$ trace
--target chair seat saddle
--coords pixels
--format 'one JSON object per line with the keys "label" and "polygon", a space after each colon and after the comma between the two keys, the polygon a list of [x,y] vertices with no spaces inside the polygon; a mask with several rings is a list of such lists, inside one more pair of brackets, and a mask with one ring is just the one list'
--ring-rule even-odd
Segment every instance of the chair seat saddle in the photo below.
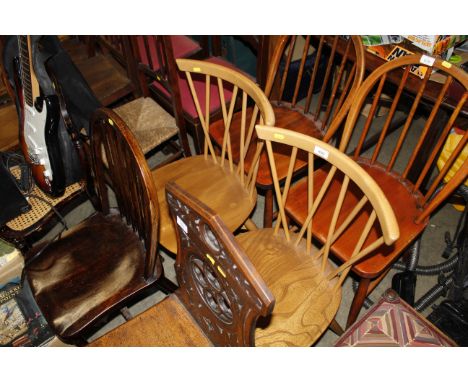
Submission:
{"label": "chair seat saddle", "polygon": [[[48,322],[61,338],[72,337],[76,333],[96,321],[96,312],[105,312],[104,306],[113,306],[119,303],[121,299],[128,297],[128,290],[139,290],[147,285],[143,277],[144,259],[144,250],[140,240],[131,228],[122,223],[120,216],[116,214],[106,215],[98,213],[66,232],[61,240],[36,247],[26,257],[32,259],[28,267],[27,275],[32,291]],[[41,250],[37,258],[32,258]]]}
{"label": "chair seat saddle", "polygon": [[178,133],[178,129],[174,117],[167,112],[152,99],[148,97],[141,97],[116,108],[114,110],[124,121],[135,136],[142,150],[145,154],[160,144],[166,141]]}
{"label": "chair seat saddle", "polygon": [[313,259],[311,254],[305,254],[303,242],[295,246],[292,239],[289,243],[285,240],[284,230],[274,235],[274,229],[264,229],[240,234],[236,238],[254,266],[274,296],[276,301],[272,314],[268,318],[268,322],[263,322],[262,317],[257,323],[257,328],[255,334],[255,346],[310,346],[317,340],[333,319],[339,307],[341,299],[341,288],[336,288],[337,278],[330,281],[325,277],[332,269],[332,265],[328,262],[325,273],[321,271],[321,261]]}
{"label": "chair seat saddle", "polygon": [[[397,259],[397,255],[413,241],[425,228],[427,221],[420,224],[415,223],[416,217],[420,214],[421,202],[421,193],[412,191],[408,182],[402,182],[396,174],[389,175],[383,166],[378,164],[371,165],[367,159],[361,157],[357,161],[382,189],[393,208],[399,227],[406,227],[400,231],[400,238],[391,246],[381,246],[367,258],[353,266],[354,271],[362,277],[376,277],[384,267],[388,266]],[[335,207],[335,202],[342,183],[335,178],[318,209],[317,217],[313,220],[313,232],[319,240],[325,241],[332,214]],[[364,211],[357,218],[342,237],[333,244],[332,251],[341,261],[348,261],[350,254],[350,249],[355,243],[350,238],[358,239],[357,233],[361,231],[369,215],[368,211]],[[292,218],[297,222],[304,222],[307,211],[302,207],[307,190],[307,183],[303,181],[291,188],[286,205],[286,209]],[[343,204],[341,216],[346,216],[356,205],[363,195],[353,189],[353,192],[348,192]],[[320,170],[315,173],[314,182],[322,185],[328,172]],[[374,226],[367,239],[367,243],[373,242],[380,233]],[[337,227],[343,219],[338,218]]]}
{"label": "chair seat saddle", "polygon": [[[273,106],[276,121],[275,124],[279,127],[299,132],[322,140],[323,134],[320,128],[320,121],[314,121],[311,116],[297,110],[293,110],[289,109],[284,106]],[[259,170],[257,175],[256,184],[260,187],[270,187],[273,181],[267,155],[264,150],[260,158]],[[239,146],[240,139],[239,138],[241,122],[242,117],[241,113],[234,114],[230,132],[232,143],[233,156],[236,163],[239,161],[239,155],[240,151]],[[291,148],[284,148],[275,151],[275,157],[278,168],[277,169],[280,179],[283,179],[288,170]],[[215,141],[219,144],[222,142],[224,133],[224,125],[222,120],[211,123],[210,133]],[[245,159],[245,173],[250,170],[255,151],[256,146],[254,143],[250,147]],[[295,164],[294,172],[306,166],[306,158],[303,152],[298,154],[299,159]],[[246,120],[249,121],[252,115],[253,108],[248,108]]]}
{"label": "chair seat saddle", "polygon": [[256,192],[251,197],[236,175],[236,167],[232,173],[227,163],[223,169],[210,158],[206,159],[202,155],[182,159],[152,171],[154,181],[157,189],[160,208],[160,243],[167,249],[173,253],[177,253],[177,246],[175,230],[166,201],[165,186],[170,180],[174,181],[181,187],[187,190],[195,197],[217,212],[228,228],[233,231],[241,226],[256,204]]}

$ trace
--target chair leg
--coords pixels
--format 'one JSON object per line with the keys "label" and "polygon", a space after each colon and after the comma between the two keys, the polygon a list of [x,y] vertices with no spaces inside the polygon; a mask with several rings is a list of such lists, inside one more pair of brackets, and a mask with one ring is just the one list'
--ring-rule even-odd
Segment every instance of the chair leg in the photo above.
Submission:
{"label": "chair leg", "polygon": [[333,332],[339,336],[341,336],[344,332],[343,328],[338,323],[336,320],[337,319],[333,319],[329,327]]}
{"label": "chair leg", "polygon": [[169,294],[174,292],[179,287],[163,275],[155,282],[157,288],[165,294]]}
{"label": "chair leg", "polygon": [[263,227],[266,228],[270,228],[272,227],[273,215],[273,189],[267,189],[265,194],[264,209],[264,218]]}
{"label": "chair leg", "polygon": [[368,291],[370,283],[370,279],[361,279],[359,283],[358,289],[355,294],[351,306],[347,321],[346,328],[352,325],[356,320],[363,305],[364,301],[367,296]]}

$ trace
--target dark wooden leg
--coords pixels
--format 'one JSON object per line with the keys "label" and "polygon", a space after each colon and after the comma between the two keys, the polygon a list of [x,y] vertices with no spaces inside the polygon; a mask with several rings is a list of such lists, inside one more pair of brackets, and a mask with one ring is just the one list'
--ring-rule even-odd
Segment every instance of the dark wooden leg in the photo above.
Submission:
{"label": "dark wooden leg", "polygon": [[201,125],[194,125],[193,128],[193,133],[194,143],[196,155],[199,155],[203,153],[204,135]]}
{"label": "dark wooden leg", "polygon": [[164,293],[167,294],[173,293],[178,287],[178,286],[168,279],[163,275],[155,282],[157,288]]}
{"label": "dark wooden leg", "polygon": [[363,305],[364,301],[367,296],[368,289],[370,284],[370,279],[361,279],[359,283],[359,287],[355,294],[350,310],[347,321],[346,328],[352,325],[356,320]]}
{"label": "dark wooden leg", "polygon": [[264,209],[264,220],[263,227],[266,228],[270,228],[272,227],[273,215],[273,189],[268,189],[265,194]]}
{"label": "dark wooden leg", "polygon": [[343,328],[340,326],[336,320],[334,318],[329,327],[333,332],[339,336],[341,336],[344,332]]}

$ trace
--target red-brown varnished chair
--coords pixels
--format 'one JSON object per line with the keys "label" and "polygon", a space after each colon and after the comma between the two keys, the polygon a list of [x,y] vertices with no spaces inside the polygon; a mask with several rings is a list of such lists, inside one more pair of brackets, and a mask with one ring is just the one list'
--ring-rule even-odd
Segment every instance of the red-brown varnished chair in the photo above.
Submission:
{"label": "red-brown varnished chair", "polygon": [[[287,129],[263,126],[256,126],[258,138],[265,141],[272,174],[279,215],[274,228],[265,228],[242,233],[235,238],[262,277],[275,298],[276,302],[267,326],[257,330],[256,343],[263,346],[311,346],[329,326],[336,331],[340,329],[334,318],[341,302],[341,287],[352,265],[368,255],[376,248],[391,246],[400,234],[392,208],[379,187],[365,171],[344,153],[318,139]],[[290,191],[294,173],[293,169],[300,149],[306,153],[307,182],[309,199],[301,205],[307,217],[298,230],[289,226],[284,206],[292,199]],[[333,247],[349,229],[349,225],[358,218],[365,223],[354,231],[347,243],[352,250],[352,255],[349,260],[337,268],[329,259]],[[285,151],[284,146],[291,148],[287,174],[283,189],[279,182],[276,151]],[[326,238],[313,237],[313,228],[320,220],[326,227]],[[344,208],[348,201],[357,201],[363,209]],[[318,172],[326,174],[325,182],[315,181]],[[370,230],[374,223],[379,228],[376,234]],[[338,188],[338,194],[330,194],[331,188]]]}
{"label": "red-brown varnished chair", "polygon": [[[462,70],[445,61],[424,56],[413,55],[386,63],[369,75],[358,91],[348,114],[340,148],[343,152],[349,143],[351,135],[357,144],[351,156],[376,182],[383,191],[392,206],[400,228],[400,238],[390,247],[382,247],[375,250],[372,256],[354,265],[352,270],[359,279],[359,287],[353,301],[347,321],[348,326],[355,321],[366,297],[384,276],[392,264],[423,232],[431,216],[468,175],[468,163],[464,163],[448,183],[441,182],[466,144],[468,136],[467,131],[439,174],[432,172],[433,166],[456,119],[464,114],[466,119],[468,76]],[[307,216],[304,206],[307,201],[307,182],[296,183],[290,190],[290,199],[286,204],[286,211],[295,223],[303,224]],[[365,222],[357,221],[341,239],[332,246],[333,255],[341,261],[347,262],[353,253],[349,243],[355,230],[363,226]],[[402,102],[409,105],[409,111],[399,133],[387,134],[391,123],[397,116],[396,110]],[[312,228],[312,233],[323,241],[327,234],[327,224],[317,219]],[[435,69],[446,76],[444,84],[434,83],[428,79]],[[388,114],[380,119],[374,115],[381,104],[388,105],[389,96],[391,103]],[[376,145],[371,150],[363,151],[367,137],[373,134],[378,137]],[[409,72],[416,64],[428,71],[423,80]],[[326,178],[326,173],[318,172],[315,182],[323,182]],[[371,107],[366,117],[361,113],[362,108],[370,101]],[[338,195],[339,188],[331,188],[326,194],[330,197]],[[444,111],[444,105],[450,100],[455,105],[452,110]],[[343,204],[347,208],[353,208],[359,200]],[[362,130],[356,127],[358,120],[363,121]],[[410,139],[410,132],[415,132],[416,139]],[[426,116],[421,111],[428,109]],[[440,120],[447,113],[447,119]],[[408,94],[413,95],[408,102]]]}
{"label": "red-brown varnished chair", "polygon": [[[132,40],[133,50],[138,62],[141,87],[146,96],[151,95],[167,110],[173,114],[180,129],[188,128],[194,139],[196,153],[200,154],[203,150],[204,132],[191,93],[188,83],[183,73],[178,72],[176,58],[201,58],[196,46],[180,40],[182,36],[134,36]],[[210,120],[221,119],[221,104],[219,98],[212,97],[209,104]],[[209,57],[203,59],[204,61],[236,69],[232,64],[219,57]],[[197,91],[201,95],[205,92],[205,84],[194,77],[194,85]],[[205,96],[200,95],[201,109],[205,111]],[[231,93],[226,91],[226,101],[230,101]],[[215,91],[215,85],[212,85],[211,92]]]}
{"label": "red-brown varnished chair", "polygon": [[[194,101],[202,128],[205,134],[204,154],[181,159],[153,171],[154,181],[158,190],[161,217],[160,242],[164,247],[173,253],[177,252],[177,244],[175,230],[165,198],[165,186],[171,179],[216,212],[232,232],[247,222],[250,229],[254,227],[248,219],[256,204],[255,173],[256,167],[252,166],[250,172],[245,171],[243,157],[246,152],[241,152],[241,159],[237,166],[234,162],[231,147],[235,145],[248,147],[253,133],[253,126],[247,115],[248,104],[253,104],[262,121],[267,125],[273,125],[275,119],[270,103],[259,87],[247,77],[232,69],[206,61],[183,59],[177,59],[177,65],[185,77]],[[208,133],[211,123],[210,100],[217,98],[222,111],[223,121],[226,127],[226,133],[219,152],[216,151]],[[240,142],[236,142],[228,133],[236,102],[240,105],[245,118],[241,127]],[[201,92],[196,83],[201,84],[205,91]]]}
{"label": "red-brown varnished chair", "polygon": [[[94,113],[91,128],[92,169],[99,201],[97,212],[65,233],[60,239],[42,244],[26,254],[25,276],[29,283],[34,296],[47,321],[56,334],[65,342],[82,341],[98,322],[117,309],[124,307],[127,301],[155,283],[162,274],[161,261],[157,253],[158,233],[158,208],[157,193],[144,157],[135,139],[118,115],[107,109],[99,109]],[[111,208],[105,178],[105,172],[110,177],[118,208]]]}
{"label": "red-brown varnished chair", "polygon": [[[271,102],[275,113],[276,126],[300,132],[327,142],[336,136],[349,108],[352,98],[363,79],[365,66],[363,46],[359,37],[353,36],[348,40],[335,36],[307,36],[301,40],[301,36],[282,36],[274,49],[267,77],[265,91]],[[257,187],[265,192],[264,227],[271,227],[273,219],[273,182],[266,152],[262,152],[257,178]],[[278,175],[281,182],[286,178],[289,152],[276,152],[278,163]],[[224,134],[224,128],[221,123],[214,123],[210,132],[216,142],[220,143]],[[241,114],[237,113],[233,118],[231,133],[235,137],[239,132]],[[245,167],[249,171],[254,155],[256,144],[252,144],[247,155]],[[296,175],[305,168],[305,160],[298,160],[294,171]],[[233,144],[234,159],[237,163],[239,156],[239,147]],[[293,56],[298,56],[297,60],[293,63]]]}
{"label": "red-brown varnished chair", "polygon": [[143,313],[93,342],[92,346],[254,346],[256,339],[256,326],[259,316],[268,317],[274,305],[274,298],[232,234],[219,217],[205,205],[171,181],[167,186],[167,198],[173,220],[177,228],[178,250],[175,266],[179,288],[176,292]]}

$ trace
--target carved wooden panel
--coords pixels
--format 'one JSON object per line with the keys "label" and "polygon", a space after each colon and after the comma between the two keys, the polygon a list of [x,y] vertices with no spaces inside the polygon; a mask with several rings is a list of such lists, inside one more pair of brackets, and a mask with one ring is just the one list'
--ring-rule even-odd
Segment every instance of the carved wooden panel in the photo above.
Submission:
{"label": "carved wooden panel", "polygon": [[180,287],[177,293],[179,298],[205,333],[214,344],[220,346],[254,346],[254,336],[255,324],[259,315],[267,315],[272,310],[274,299],[264,283],[222,222],[213,212],[197,200],[192,198],[172,182],[167,187],[167,199],[177,230],[179,251],[177,255],[176,266],[177,277]]}

